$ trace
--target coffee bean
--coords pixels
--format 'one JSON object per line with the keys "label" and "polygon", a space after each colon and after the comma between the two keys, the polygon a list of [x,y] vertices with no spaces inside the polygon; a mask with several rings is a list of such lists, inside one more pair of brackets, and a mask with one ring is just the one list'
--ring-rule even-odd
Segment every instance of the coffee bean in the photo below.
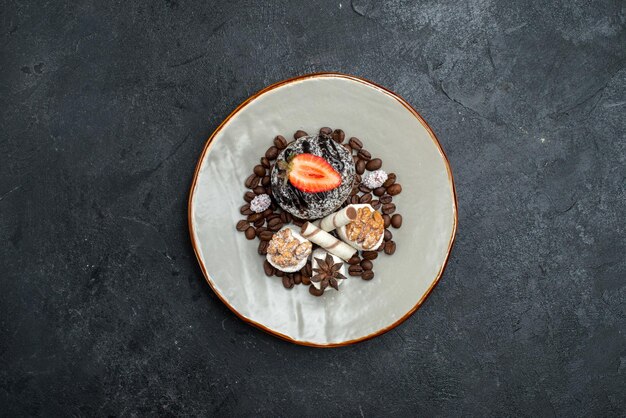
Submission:
{"label": "coffee bean", "polygon": [[290,223],[292,221],[293,217],[290,213],[286,212],[284,212],[286,216],[286,220],[285,223]]}
{"label": "coffee bean", "polygon": [[363,268],[359,265],[352,265],[350,266],[349,267],[348,272],[350,276],[360,276],[362,273],[363,272]]}
{"label": "coffee bean", "polygon": [[299,273],[295,273],[293,279],[295,285],[298,285],[302,283],[302,275]]}
{"label": "coffee bean", "polygon": [[317,289],[314,285],[310,285],[309,288],[309,293],[314,296],[318,297],[324,294],[324,290],[321,289]]}
{"label": "coffee bean", "polygon": [[332,135],[332,139],[337,142],[340,143],[342,143],[343,142],[345,138],[345,134],[343,130],[339,129],[337,129],[333,131]]}
{"label": "coffee bean", "polygon": [[256,229],[256,236],[259,237],[262,232],[267,231],[267,228],[265,227],[260,227]]}
{"label": "coffee bean", "polygon": [[311,281],[309,277],[302,275],[301,277],[302,283],[303,285],[308,286],[311,284]]}
{"label": "coffee bean", "polygon": [[292,280],[289,277],[285,275],[282,279],[283,286],[288,289],[289,289],[293,288],[294,284]]}
{"label": "coffee bean", "polygon": [[389,195],[384,195],[379,198],[381,199],[379,199],[382,204],[387,204],[391,202],[392,201],[392,197]]}
{"label": "coffee bean", "polygon": [[364,204],[371,202],[372,198],[372,195],[369,193],[362,195],[359,199],[359,203]]}
{"label": "coffee bean", "polygon": [[276,147],[281,150],[287,147],[288,142],[287,141],[282,135],[279,135],[275,137],[273,142]]}
{"label": "coffee bean", "polygon": [[[384,241],[390,241],[393,237],[393,235],[390,230],[386,229],[384,231]],[[393,216],[392,218],[392,225],[393,223]]]}
{"label": "coffee bean", "polygon": [[254,188],[253,191],[256,195],[265,194],[266,191],[264,187],[260,186],[258,186]]}
{"label": "coffee bean", "polygon": [[356,162],[355,169],[356,169],[356,173],[361,174],[362,174],[365,172],[365,168],[366,164],[364,160],[360,160],[360,159]]}
{"label": "coffee bean", "polygon": [[262,157],[260,160],[261,165],[265,168],[270,168],[270,164],[269,160],[265,157]]}
{"label": "coffee bean", "polygon": [[286,274],[282,271],[277,269],[275,269],[275,276],[280,277],[284,277],[285,275]]}
{"label": "coffee bean", "polygon": [[355,164],[359,161],[359,157],[356,155],[355,155],[351,158],[353,158],[353,163],[355,163]]}
{"label": "coffee bean", "polygon": [[296,140],[300,138],[308,135],[307,132],[306,132],[302,130],[297,130],[293,135]]}
{"label": "coffee bean", "polygon": [[353,255],[348,261],[347,260],[348,264],[353,265],[359,264],[361,261],[361,260],[358,255]]}
{"label": "coffee bean", "polygon": [[267,187],[269,186],[271,182],[271,178],[267,175],[261,179],[261,182],[262,186]]}
{"label": "coffee bean", "polygon": [[255,222],[258,220],[263,218],[263,214],[261,213],[254,213],[247,216],[248,223],[249,222]]}
{"label": "coffee bean", "polygon": [[369,160],[366,165],[367,170],[372,171],[374,171],[380,169],[382,165],[382,160],[378,158],[374,158],[374,159]]}
{"label": "coffee bean", "polygon": [[351,137],[349,140],[349,143],[352,148],[358,151],[362,149],[363,145],[362,141],[355,137]]}
{"label": "coffee bean", "polygon": [[398,183],[395,183],[393,184],[387,188],[387,193],[392,196],[394,196],[400,194],[402,190],[402,186]]}
{"label": "coffee bean", "polygon": [[367,270],[369,271],[364,271],[360,278],[363,280],[369,280],[373,279],[375,275],[373,271],[371,270]]}
{"label": "coffee bean", "polygon": [[381,204],[379,200],[372,200],[370,203],[371,206],[376,210],[378,210],[381,206]]}
{"label": "coffee bean", "polygon": [[357,195],[359,191],[359,188],[357,187],[353,187],[350,193],[351,196]]}
{"label": "coffee bean", "polygon": [[346,143],[341,145],[351,154],[352,153],[352,149],[350,145]]}
{"label": "coffee bean", "polygon": [[380,196],[384,195],[386,190],[385,189],[384,187],[379,187],[375,189],[374,188],[374,193],[376,196]]}
{"label": "coffee bean", "polygon": [[264,260],[263,266],[266,276],[270,277],[274,275],[275,273],[275,268],[266,260]]}
{"label": "coffee bean", "polygon": [[258,250],[258,254],[263,256],[267,254],[267,250],[269,243],[268,241],[262,241],[259,243]]}
{"label": "coffee bean", "polygon": [[389,215],[395,212],[396,208],[396,205],[392,203],[387,203],[389,204],[384,204],[382,207],[382,213],[388,215]]}
{"label": "coffee bean", "polygon": [[283,225],[283,224],[280,219],[281,218],[274,218],[268,222],[268,229],[272,231],[277,231],[281,229]]}
{"label": "coffee bean", "polygon": [[373,269],[373,265],[372,261],[368,260],[362,260],[360,264],[360,265],[363,269],[364,270],[371,270]]}
{"label": "coffee bean", "polygon": [[265,176],[266,172],[266,170],[263,166],[259,164],[260,165],[256,165],[253,170],[256,175],[261,177]]}
{"label": "coffee bean", "polygon": [[359,190],[364,193],[370,193],[372,190],[366,186],[362,184],[360,185],[359,186]]}
{"label": "coffee bean", "polygon": [[355,174],[355,184],[360,184],[362,180],[362,176],[358,174]]}
{"label": "coffee bean", "polygon": [[253,213],[253,212],[250,208],[250,204],[246,204],[240,207],[240,213],[244,215],[249,215]]}
{"label": "coffee bean", "polygon": [[362,257],[365,259],[369,260],[373,260],[377,258],[378,257],[378,253],[375,251],[363,251],[362,253]]}
{"label": "coffee bean", "polygon": [[248,240],[250,240],[254,239],[256,235],[255,228],[251,226],[245,230],[245,235]]}
{"label": "coffee bean", "polygon": [[241,220],[237,222],[236,229],[241,232],[245,231],[248,228],[249,224],[246,220]]}
{"label": "coffee bean", "polygon": [[385,242],[384,242],[375,250],[378,252],[382,252],[384,249]]}
{"label": "coffee bean", "polygon": [[263,226],[265,222],[265,220],[266,219],[262,218],[255,221],[253,225],[258,228]]}
{"label": "coffee bean", "polygon": [[276,213],[275,214],[271,208],[269,208],[262,212],[264,217],[269,221],[271,219],[276,218],[280,218],[280,214]]}
{"label": "coffee bean", "polygon": [[271,188],[267,188],[266,190],[266,194],[271,197],[273,196],[273,193]]}
{"label": "coffee bean", "polygon": [[272,238],[274,234],[275,233],[269,230],[267,230],[262,232],[261,232],[259,236],[259,239],[263,241],[270,241]]}
{"label": "coffee bean", "polygon": [[294,217],[292,220],[292,223],[297,226],[300,227],[305,223],[305,221]]}
{"label": "coffee bean", "polygon": [[351,196],[350,200],[351,204],[358,204],[359,202],[359,197],[355,195],[353,196]]}
{"label": "coffee bean", "polygon": [[281,222],[286,223],[288,223],[289,222],[287,218],[287,214],[286,212],[282,212],[279,216],[280,216]]}
{"label": "coffee bean", "polygon": [[391,220],[389,215],[387,214],[383,214],[384,227],[387,228],[389,227]]}
{"label": "coffee bean", "polygon": [[360,159],[365,160],[370,160],[371,158],[371,153],[368,151],[364,149],[361,149],[358,154],[357,154]]}
{"label": "coffee bean", "polygon": [[383,183],[383,187],[387,188],[388,187],[395,183],[396,179],[396,174],[394,173],[389,173],[388,176],[387,180]]}
{"label": "coffee bean", "polygon": [[252,192],[251,191],[247,191],[244,195],[244,200],[249,203],[253,200],[256,195]]}
{"label": "coffee bean", "polygon": [[272,146],[266,151],[265,156],[268,160],[273,160],[277,158],[279,151],[277,147],[276,146]]}
{"label": "coffee bean", "polygon": [[258,185],[259,178],[253,172],[245,181],[245,187],[252,189]]}
{"label": "coffee bean", "polygon": [[328,127],[322,127],[319,132],[320,135],[324,135],[327,136],[332,134],[332,129]]}
{"label": "coffee bean", "polygon": [[393,241],[388,241],[384,246],[384,252],[389,255],[393,255],[395,253],[396,249],[396,243],[392,240]]}
{"label": "coffee bean", "polygon": [[402,220],[403,222],[402,215],[398,214],[394,214],[391,218],[391,225],[395,228],[400,228],[402,225]]}

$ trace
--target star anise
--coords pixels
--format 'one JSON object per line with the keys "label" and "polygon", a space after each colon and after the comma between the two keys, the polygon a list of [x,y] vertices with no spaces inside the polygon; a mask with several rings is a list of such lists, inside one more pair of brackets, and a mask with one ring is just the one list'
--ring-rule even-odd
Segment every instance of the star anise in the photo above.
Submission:
{"label": "star anise", "polygon": [[318,267],[313,269],[314,275],[309,279],[313,282],[320,283],[320,287],[322,290],[330,286],[337,290],[338,290],[338,280],[346,279],[346,277],[338,271],[343,267],[343,262],[335,263],[331,254],[327,254],[325,260],[316,257],[315,259],[318,263]]}

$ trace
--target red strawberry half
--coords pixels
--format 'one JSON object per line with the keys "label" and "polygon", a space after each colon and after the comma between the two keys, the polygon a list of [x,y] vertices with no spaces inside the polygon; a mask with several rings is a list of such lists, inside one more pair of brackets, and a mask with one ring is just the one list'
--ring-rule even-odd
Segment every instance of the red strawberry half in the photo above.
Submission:
{"label": "red strawberry half", "polygon": [[290,183],[299,190],[309,193],[317,193],[331,190],[337,187],[341,184],[341,176],[324,158],[311,154],[305,153],[294,156],[289,163],[288,176]]}

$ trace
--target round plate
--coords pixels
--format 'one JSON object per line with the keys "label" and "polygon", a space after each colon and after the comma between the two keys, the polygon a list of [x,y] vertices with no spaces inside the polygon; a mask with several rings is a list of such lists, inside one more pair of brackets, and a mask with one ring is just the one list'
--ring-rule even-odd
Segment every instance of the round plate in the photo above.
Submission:
{"label": "round plate", "polygon": [[[276,336],[298,344],[325,347],[346,345],[377,336],[400,324],[420,306],[441,277],[455,237],[457,218],[455,189],[448,161],[432,130],[416,111],[402,98],[378,85],[357,77],[334,73],[307,75],[280,82],[264,89],[247,100],[231,113],[209,138],[197,166],[189,198],[189,224],[192,243],[206,280],[221,300],[240,318]],[[278,277],[267,278],[262,270],[263,258],[257,254],[258,240],[250,241],[234,228],[240,218],[239,207],[243,205],[244,181],[278,133],[289,138],[298,128],[314,134],[323,126],[343,129],[348,137],[355,136],[361,138],[369,152],[383,159],[383,170],[396,173],[404,191],[393,200],[404,219],[402,229],[392,230],[398,248],[393,256],[382,254],[375,260],[375,278],[370,281],[349,277],[338,292],[329,290],[321,297],[312,297],[303,284],[287,291]]]}

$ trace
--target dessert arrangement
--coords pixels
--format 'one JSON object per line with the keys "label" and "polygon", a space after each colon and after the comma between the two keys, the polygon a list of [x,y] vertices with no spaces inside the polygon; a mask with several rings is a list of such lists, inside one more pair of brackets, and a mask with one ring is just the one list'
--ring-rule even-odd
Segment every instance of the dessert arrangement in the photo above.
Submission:
{"label": "dessert arrangement", "polygon": [[314,136],[300,130],[293,133],[294,141],[288,142],[283,136],[278,135],[245,181],[244,205],[239,210],[246,218],[237,222],[236,229],[244,233],[248,240],[259,239],[258,254],[264,257],[263,268],[266,275],[280,277],[285,288],[290,289],[299,284],[308,286],[311,295],[320,296],[328,289],[339,290],[339,286],[350,276],[372,281],[375,275],[373,264],[379,253],[394,255],[397,246],[390,228],[401,228],[403,218],[397,211],[392,199],[402,191],[395,174],[382,171],[382,159],[374,158],[363,146],[363,142],[354,136],[345,142],[345,132],[324,127]]}

